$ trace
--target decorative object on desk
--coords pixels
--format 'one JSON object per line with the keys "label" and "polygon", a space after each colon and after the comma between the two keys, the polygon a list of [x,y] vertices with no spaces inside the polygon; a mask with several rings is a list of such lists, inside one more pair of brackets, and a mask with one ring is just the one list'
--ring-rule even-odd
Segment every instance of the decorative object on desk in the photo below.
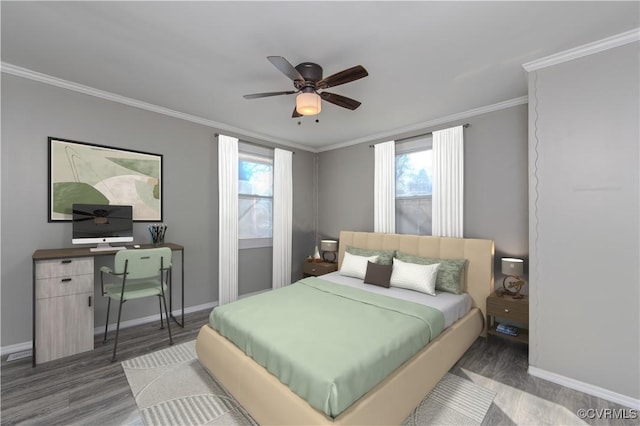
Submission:
{"label": "decorative object on desk", "polygon": [[[322,251],[322,257],[325,261],[333,263],[335,262],[337,257],[336,253],[338,249],[338,244],[336,240],[321,240],[321,245],[320,247]],[[327,254],[333,255],[331,259],[327,259]]]}
{"label": "decorative object on desk", "polygon": [[314,249],[313,259],[317,262],[321,262],[322,261],[317,244]]}
{"label": "decorative object on desk", "polygon": [[139,151],[128,150],[50,137],[48,141],[49,167],[49,179],[48,222],[72,221],[72,204],[98,204],[133,205],[133,221],[162,221],[162,168],[163,156]]}
{"label": "decorative object on desk", "polygon": [[519,334],[519,330],[517,327],[504,324],[501,323],[496,326],[496,331],[505,334],[512,336],[516,336]]}
{"label": "decorative object on desk", "polygon": [[164,243],[164,239],[167,227],[167,225],[163,223],[159,224],[152,224],[148,226],[149,231],[151,236],[152,244],[157,245]]}
{"label": "decorative object on desk", "polygon": [[[503,280],[503,293],[511,296],[516,299],[520,299],[524,297],[520,293],[524,284],[524,280],[522,279],[524,262],[522,259],[512,258],[502,258],[501,265],[501,272],[505,276]],[[507,279],[513,278],[512,282],[507,283]]]}

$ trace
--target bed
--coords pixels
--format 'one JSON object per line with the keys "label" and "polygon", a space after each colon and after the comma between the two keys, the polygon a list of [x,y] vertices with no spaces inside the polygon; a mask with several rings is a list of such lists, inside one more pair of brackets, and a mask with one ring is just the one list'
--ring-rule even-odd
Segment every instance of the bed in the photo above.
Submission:
{"label": "bed", "polygon": [[477,338],[485,333],[485,301],[492,289],[494,244],[491,240],[450,238],[342,231],[340,235],[340,244],[338,262],[340,267],[344,258],[347,246],[369,249],[391,249],[414,255],[447,259],[467,259],[467,265],[463,275],[466,291],[470,299],[471,309],[443,331],[433,340],[334,418],[313,407],[236,346],[208,325],[202,327],[197,338],[196,349],[200,362],[242,405],[259,424],[399,424],[404,420]]}

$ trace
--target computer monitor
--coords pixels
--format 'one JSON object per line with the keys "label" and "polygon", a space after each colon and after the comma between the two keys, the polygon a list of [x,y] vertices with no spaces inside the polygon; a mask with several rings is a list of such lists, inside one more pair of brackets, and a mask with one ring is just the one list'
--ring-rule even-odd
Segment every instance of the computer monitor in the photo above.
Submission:
{"label": "computer monitor", "polygon": [[124,205],[75,204],[72,205],[72,244],[97,244],[97,247],[90,248],[91,251],[103,251],[124,249],[124,247],[115,247],[110,245],[110,243],[121,243],[133,241],[133,223],[132,206]]}

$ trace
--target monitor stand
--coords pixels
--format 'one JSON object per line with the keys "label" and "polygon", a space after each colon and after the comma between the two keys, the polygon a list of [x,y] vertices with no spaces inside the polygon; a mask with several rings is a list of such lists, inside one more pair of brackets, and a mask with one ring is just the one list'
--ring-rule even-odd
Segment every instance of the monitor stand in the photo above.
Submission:
{"label": "monitor stand", "polygon": [[99,243],[96,247],[92,247],[89,249],[91,252],[95,252],[112,251],[126,250],[126,247],[122,246],[112,246],[108,243]]}

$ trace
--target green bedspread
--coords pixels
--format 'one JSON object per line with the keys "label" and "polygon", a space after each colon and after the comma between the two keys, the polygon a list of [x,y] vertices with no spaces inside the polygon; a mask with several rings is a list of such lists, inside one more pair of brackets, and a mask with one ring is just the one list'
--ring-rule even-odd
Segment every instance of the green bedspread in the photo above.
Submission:
{"label": "green bedspread", "polygon": [[416,353],[442,331],[444,320],[441,312],[433,308],[333,283],[311,276],[286,287],[237,301],[214,309],[210,317],[210,325],[228,339],[314,407],[332,417],[338,415]]}

